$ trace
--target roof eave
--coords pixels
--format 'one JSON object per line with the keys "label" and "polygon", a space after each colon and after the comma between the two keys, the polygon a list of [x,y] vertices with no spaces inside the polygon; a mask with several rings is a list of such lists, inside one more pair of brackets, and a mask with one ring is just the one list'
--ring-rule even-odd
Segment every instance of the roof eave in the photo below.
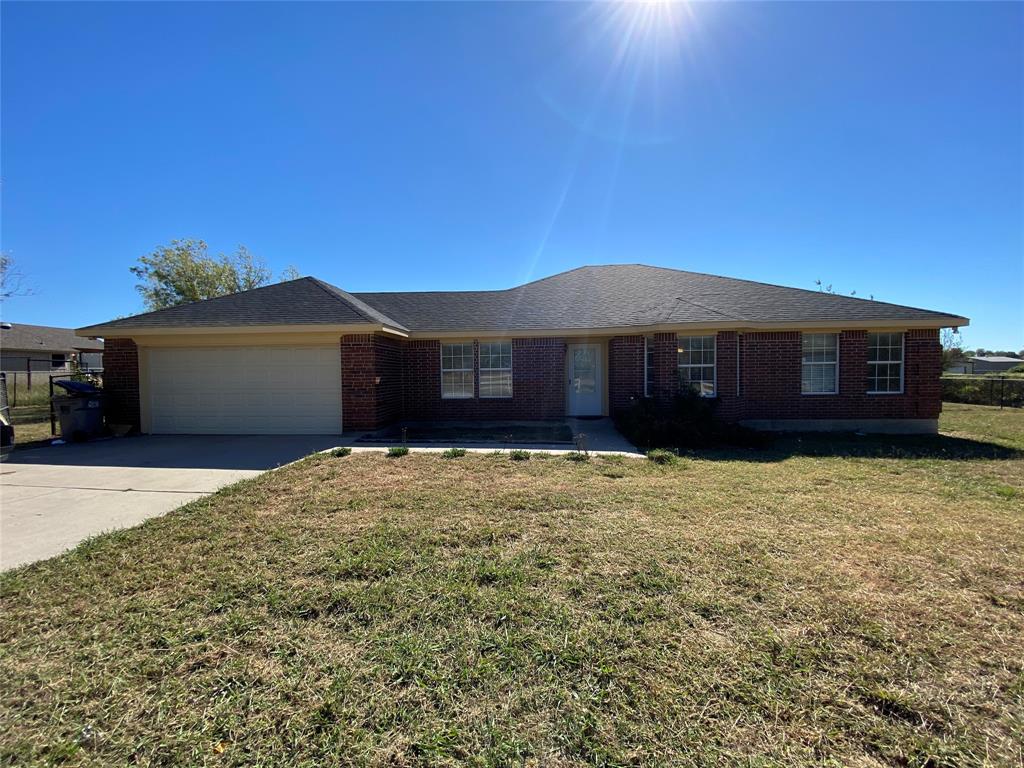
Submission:
{"label": "roof eave", "polygon": [[406,332],[376,323],[354,323],[342,324],[310,323],[308,324],[272,324],[220,325],[132,326],[108,325],[100,324],[76,329],[75,334],[82,337],[116,338],[123,337],[183,335],[248,334],[326,332],[336,332],[340,334],[381,332],[399,336],[406,336]]}
{"label": "roof eave", "polygon": [[516,328],[492,329],[414,330],[408,334],[410,338],[525,337],[536,336],[599,336],[632,335],[686,331],[734,330],[739,332],[801,330],[886,330],[925,329],[951,327],[966,327],[969,323],[969,318],[943,315],[928,318],[861,320],[819,320],[776,322],[756,322],[745,320],[704,321],[687,323],[665,323],[623,326],[598,326],[582,328]]}

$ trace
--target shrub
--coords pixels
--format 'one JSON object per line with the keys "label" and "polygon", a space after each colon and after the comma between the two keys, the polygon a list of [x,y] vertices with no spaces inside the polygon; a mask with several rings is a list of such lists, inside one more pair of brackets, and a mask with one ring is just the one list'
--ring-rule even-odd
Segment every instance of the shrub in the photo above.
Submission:
{"label": "shrub", "polygon": [[467,454],[467,450],[465,448],[453,447],[442,452],[442,457],[448,459],[460,458]]}
{"label": "shrub", "polygon": [[662,465],[675,463],[678,458],[677,454],[671,451],[664,449],[654,449],[647,452],[647,458],[656,464]]}
{"label": "shrub", "polygon": [[344,457],[349,456],[352,452],[351,447],[346,446],[335,448],[330,451],[331,456],[336,457]]}
{"label": "shrub", "polygon": [[522,449],[512,449],[509,453],[510,459],[514,461],[522,461],[529,460],[531,455],[530,451]]}
{"label": "shrub", "polygon": [[716,400],[701,397],[695,392],[688,390],[678,394],[670,405],[660,405],[648,398],[639,399],[628,409],[616,417],[616,428],[634,444],[643,449],[655,449],[659,448],[679,450],[730,445],[734,446],[763,448],[770,444],[770,436],[737,425],[719,422],[713,417]]}
{"label": "shrub", "polygon": [[393,446],[388,448],[387,455],[390,458],[398,458],[407,455],[409,452],[409,448],[406,446]]}
{"label": "shrub", "polygon": [[584,462],[589,461],[589,454],[576,450],[565,453],[565,459],[567,460],[577,462]]}

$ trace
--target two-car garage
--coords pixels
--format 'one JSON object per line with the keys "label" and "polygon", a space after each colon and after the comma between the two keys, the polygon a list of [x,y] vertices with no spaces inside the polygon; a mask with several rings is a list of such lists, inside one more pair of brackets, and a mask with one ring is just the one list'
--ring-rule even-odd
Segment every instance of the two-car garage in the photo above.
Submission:
{"label": "two-car garage", "polygon": [[234,346],[154,347],[140,348],[140,390],[143,430],[155,434],[336,434],[342,431],[341,367],[339,345],[335,343],[328,345],[276,346]]}

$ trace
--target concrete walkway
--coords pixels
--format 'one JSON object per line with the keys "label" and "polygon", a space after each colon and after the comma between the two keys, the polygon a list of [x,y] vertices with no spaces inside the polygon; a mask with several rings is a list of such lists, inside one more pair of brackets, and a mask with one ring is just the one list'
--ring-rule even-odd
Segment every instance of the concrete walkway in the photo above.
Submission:
{"label": "concrete walkway", "polygon": [[0,570],[54,556],[101,532],[133,526],[233,483],[337,444],[338,436],[144,436],[13,452],[0,466]]}
{"label": "concrete walkway", "polygon": [[[583,444],[588,452],[599,454],[621,454],[639,456],[638,449],[617,431],[609,418],[586,419],[566,418],[563,423],[568,426],[572,436],[583,435]],[[560,454],[576,450],[573,442],[543,443],[539,442],[483,441],[475,437],[466,441],[455,438],[446,438],[422,441],[410,440],[407,444],[412,451],[444,450],[451,447],[459,447],[476,452],[492,452],[496,450],[519,449]],[[338,436],[338,445],[350,447],[358,451],[378,451],[383,447],[401,444],[401,439],[395,436],[375,438],[376,432]],[[477,421],[468,423],[475,431],[493,424],[495,433],[499,434],[510,424],[536,424],[536,422],[495,422]],[[446,426],[446,433],[451,434],[453,422],[438,422]]]}

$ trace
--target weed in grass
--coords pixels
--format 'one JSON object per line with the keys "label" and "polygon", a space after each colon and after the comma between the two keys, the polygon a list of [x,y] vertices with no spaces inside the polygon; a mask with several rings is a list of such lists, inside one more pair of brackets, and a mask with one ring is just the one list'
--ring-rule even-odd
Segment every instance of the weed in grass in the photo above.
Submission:
{"label": "weed in grass", "polygon": [[337,447],[331,450],[330,454],[334,457],[345,457],[349,456],[352,452],[351,447],[345,446]]}
{"label": "weed in grass", "polygon": [[448,459],[460,458],[466,456],[467,452],[466,448],[452,447],[442,452],[442,457]]}
{"label": "weed in grass", "polygon": [[1000,485],[995,488],[995,493],[1002,498],[1009,499],[1015,498],[1020,492],[1018,488],[1008,485]]}
{"label": "weed in grass", "polygon": [[577,450],[567,452],[564,456],[566,460],[574,462],[588,462],[590,459],[590,454]]}
{"label": "weed in grass", "polygon": [[387,455],[390,458],[397,458],[405,456],[409,454],[409,447],[402,445],[404,446],[393,446],[388,448]]}
{"label": "weed in grass", "polygon": [[672,464],[678,460],[678,455],[670,450],[664,449],[654,449],[647,452],[647,458],[654,463],[659,465]]}
{"label": "weed in grass", "polygon": [[521,449],[513,449],[509,451],[509,458],[514,461],[524,461],[529,460],[531,455],[530,451]]}

